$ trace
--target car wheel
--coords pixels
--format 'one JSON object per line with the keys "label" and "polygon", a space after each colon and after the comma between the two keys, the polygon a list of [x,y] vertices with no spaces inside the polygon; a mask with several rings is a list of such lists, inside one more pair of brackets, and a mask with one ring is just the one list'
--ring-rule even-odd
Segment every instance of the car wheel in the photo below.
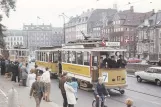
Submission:
{"label": "car wheel", "polygon": [[156,80],[156,84],[157,86],[161,86],[161,81],[160,80]]}
{"label": "car wheel", "polygon": [[142,80],[140,76],[137,76],[137,80],[138,82],[142,82]]}

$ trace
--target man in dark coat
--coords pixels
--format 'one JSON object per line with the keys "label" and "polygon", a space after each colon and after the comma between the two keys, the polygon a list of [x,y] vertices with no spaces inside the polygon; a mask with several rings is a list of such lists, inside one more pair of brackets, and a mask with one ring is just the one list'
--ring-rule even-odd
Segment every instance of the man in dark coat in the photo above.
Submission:
{"label": "man in dark coat", "polygon": [[41,76],[38,75],[36,80],[32,85],[30,92],[30,98],[33,96],[35,99],[36,103],[36,107],[40,107],[41,99],[42,101],[43,94],[45,91],[44,85],[43,82],[40,81],[41,77]]}
{"label": "man in dark coat", "polygon": [[99,81],[96,86],[94,93],[96,100],[96,107],[99,107],[99,99],[101,98],[102,99],[101,106],[102,107],[106,107],[104,104],[104,102],[105,96],[109,95],[108,91],[106,89],[104,84],[103,83],[103,78],[101,77],[98,78]]}
{"label": "man in dark coat", "polygon": [[63,73],[63,74],[59,81],[59,87],[60,89],[64,100],[63,107],[67,107],[68,103],[67,100],[66,92],[64,88],[64,84],[67,80],[67,73]]}
{"label": "man in dark coat", "polygon": [[13,62],[11,66],[12,70],[12,81],[13,81],[17,82],[17,78],[19,83],[20,81],[20,75],[18,65],[20,64],[18,62],[14,62],[14,64]]}
{"label": "man in dark coat", "polygon": [[108,65],[109,68],[117,68],[117,64],[115,60],[115,57],[113,56],[111,56],[111,59]]}
{"label": "man in dark coat", "polygon": [[5,68],[6,68],[5,64],[5,60],[3,59],[2,58],[1,65],[1,75],[5,75],[5,70],[6,72]]}
{"label": "man in dark coat", "polygon": [[119,60],[117,60],[117,64],[118,68],[125,68],[125,67],[127,64],[126,59],[125,61],[122,55],[119,55]]}

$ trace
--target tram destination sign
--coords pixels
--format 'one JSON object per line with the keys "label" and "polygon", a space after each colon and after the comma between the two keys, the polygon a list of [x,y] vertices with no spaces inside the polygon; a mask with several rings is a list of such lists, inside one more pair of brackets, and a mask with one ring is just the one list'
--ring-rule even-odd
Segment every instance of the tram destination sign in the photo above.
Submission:
{"label": "tram destination sign", "polygon": [[106,46],[120,46],[120,42],[106,42]]}

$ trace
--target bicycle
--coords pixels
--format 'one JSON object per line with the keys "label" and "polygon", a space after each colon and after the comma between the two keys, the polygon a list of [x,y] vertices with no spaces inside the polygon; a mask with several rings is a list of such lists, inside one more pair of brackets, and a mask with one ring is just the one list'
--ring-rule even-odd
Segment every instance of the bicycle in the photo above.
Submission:
{"label": "bicycle", "polygon": [[[92,107],[96,107],[96,99],[94,97],[94,100],[92,102]],[[102,100],[103,99],[99,97],[99,107],[101,107]],[[107,96],[106,96],[104,96],[104,103],[106,100]],[[109,95],[108,95],[109,98],[111,96]],[[108,106],[103,105],[106,107]]]}

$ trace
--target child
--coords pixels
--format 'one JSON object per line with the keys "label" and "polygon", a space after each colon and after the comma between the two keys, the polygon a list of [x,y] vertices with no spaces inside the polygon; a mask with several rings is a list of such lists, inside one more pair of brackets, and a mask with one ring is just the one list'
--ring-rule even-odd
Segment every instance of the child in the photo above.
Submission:
{"label": "child", "polygon": [[77,80],[74,76],[72,79],[72,82],[67,82],[68,85],[72,86],[75,91],[75,95],[77,101],[78,100],[77,96],[76,92],[77,94],[78,84]]}

